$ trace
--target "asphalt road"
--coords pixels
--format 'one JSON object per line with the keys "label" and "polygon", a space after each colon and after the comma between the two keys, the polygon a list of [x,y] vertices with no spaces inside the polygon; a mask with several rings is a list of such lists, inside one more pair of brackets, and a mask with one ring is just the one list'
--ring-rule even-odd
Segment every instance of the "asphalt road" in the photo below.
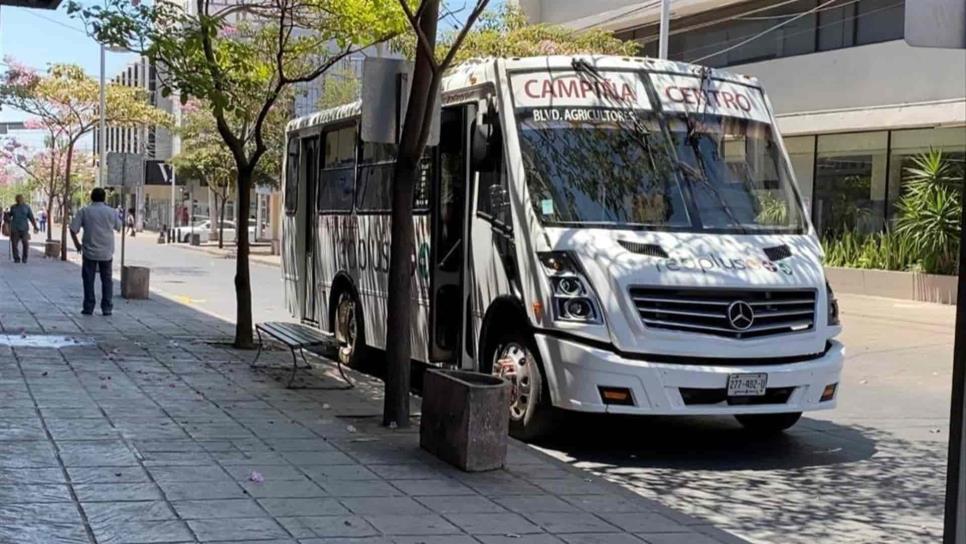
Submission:
{"label": "asphalt road", "polygon": [[[747,435],[729,418],[678,419],[573,417],[558,437],[537,447],[580,468],[603,475],[667,505],[704,518],[751,541],[781,544],[844,543],[931,543],[940,541],[954,322],[954,307],[846,295],[840,296],[848,355],[837,410],[811,414],[785,435],[765,440]],[[234,261],[183,247],[156,245],[153,237],[143,236],[127,244],[127,262],[152,267],[152,286],[166,297],[229,320],[234,320]],[[251,265],[255,321],[290,319],[283,302],[280,269],[255,263]]]}

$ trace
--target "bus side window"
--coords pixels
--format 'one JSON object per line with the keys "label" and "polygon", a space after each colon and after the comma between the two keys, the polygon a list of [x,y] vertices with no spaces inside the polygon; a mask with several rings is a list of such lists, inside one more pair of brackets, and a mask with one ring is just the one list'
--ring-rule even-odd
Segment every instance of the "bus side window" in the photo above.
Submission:
{"label": "bus side window", "polygon": [[505,173],[504,163],[502,155],[491,170],[478,172],[479,178],[477,196],[477,213],[493,222],[506,227],[510,226],[509,210],[508,206],[500,206],[495,209],[493,208],[494,194],[501,194],[506,195],[508,190],[508,182]]}
{"label": "bus side window", "polygon": [[320,212],[348,212],[352,210],[354,195],[356,156],[356,126],[351,126],[326,132],[323,136],[324,140],[324,158],[322,165],[318,198],[318,208]]}
{"label": "bus side window", "polygon": [[299,152],[300,144],[298,137],[290,137],[288,144],[286,163],[285,186],[285,213],[288,215],[293,215],[297,212],[298,204],[298,190],[299,162],[300,156]]}

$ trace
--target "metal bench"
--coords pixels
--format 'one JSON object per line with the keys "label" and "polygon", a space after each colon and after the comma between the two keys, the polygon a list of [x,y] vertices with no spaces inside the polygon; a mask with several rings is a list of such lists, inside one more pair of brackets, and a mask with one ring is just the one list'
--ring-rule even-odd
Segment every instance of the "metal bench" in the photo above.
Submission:
{"label": "metal bench", "polygon": [[[257,324],[255,328],[259,341],[258,352],[250,367],[255,368],[261,355],[264,343],[263,334],[278,341],[290,349],[293,361],[292,370],[288,383],[286,387],[291,389],[299,366],[295,351],[298,351],[306,368],[311,368],[305,357],[305,350],[307,349],[326,346],[334,342],[333,337],[313,328],[301,324],[282,322],[268,322]],[[336,359],[338,372],[347,385],[344,389],[354,388],[353,382],[346,376],[340,360]]]}

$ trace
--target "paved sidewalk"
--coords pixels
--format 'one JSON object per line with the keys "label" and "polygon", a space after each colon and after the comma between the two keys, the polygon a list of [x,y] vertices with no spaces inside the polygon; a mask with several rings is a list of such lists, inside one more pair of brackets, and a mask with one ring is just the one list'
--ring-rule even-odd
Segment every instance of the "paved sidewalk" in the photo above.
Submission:
{"label": "paved sidewalk", "polygon": [[[591,478],[517,442],[511,444],[507,470],[465,475],[419,450],[417,430],[387,430],[379,426],[381,382],[353,373],[360,387],[341,391],[333,366],[320,360],[300,383],[313,389],[285,390],[288,352],[270,351],[263,356],[275,369],[254,372],[247,367],[254,354],[229,348],[232,325],[159,297],[149,301],[116,301],[113,317],[80,316],[80,274],[74,263],[46,260],[35,254],[29,264],[15,266],[1,256],[7,251],[5,239],[0,242],[0,486],[0,544],[199,542],[326,543],[602,543],[709,544],[741,540],[605,481]],[[64,346],[50,345],[54,334],[70,337]],[[47,346],[21,345],[43,340]]]}

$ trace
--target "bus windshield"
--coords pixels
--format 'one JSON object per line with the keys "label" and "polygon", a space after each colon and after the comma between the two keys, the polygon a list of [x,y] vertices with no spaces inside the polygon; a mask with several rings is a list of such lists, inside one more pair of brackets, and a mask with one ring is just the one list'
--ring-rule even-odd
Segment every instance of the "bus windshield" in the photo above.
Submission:
{"label": "bus windshield", "polygon": [[532,203],[543,223],[552,226],[579,226],[744,233],[802,233],[804,222],[788,170],[770,126],[763,122],[716,115],[675,113],[623,112],[579,121],[544,120],[532,115],[521,116],[519,125],[522,156]]}

